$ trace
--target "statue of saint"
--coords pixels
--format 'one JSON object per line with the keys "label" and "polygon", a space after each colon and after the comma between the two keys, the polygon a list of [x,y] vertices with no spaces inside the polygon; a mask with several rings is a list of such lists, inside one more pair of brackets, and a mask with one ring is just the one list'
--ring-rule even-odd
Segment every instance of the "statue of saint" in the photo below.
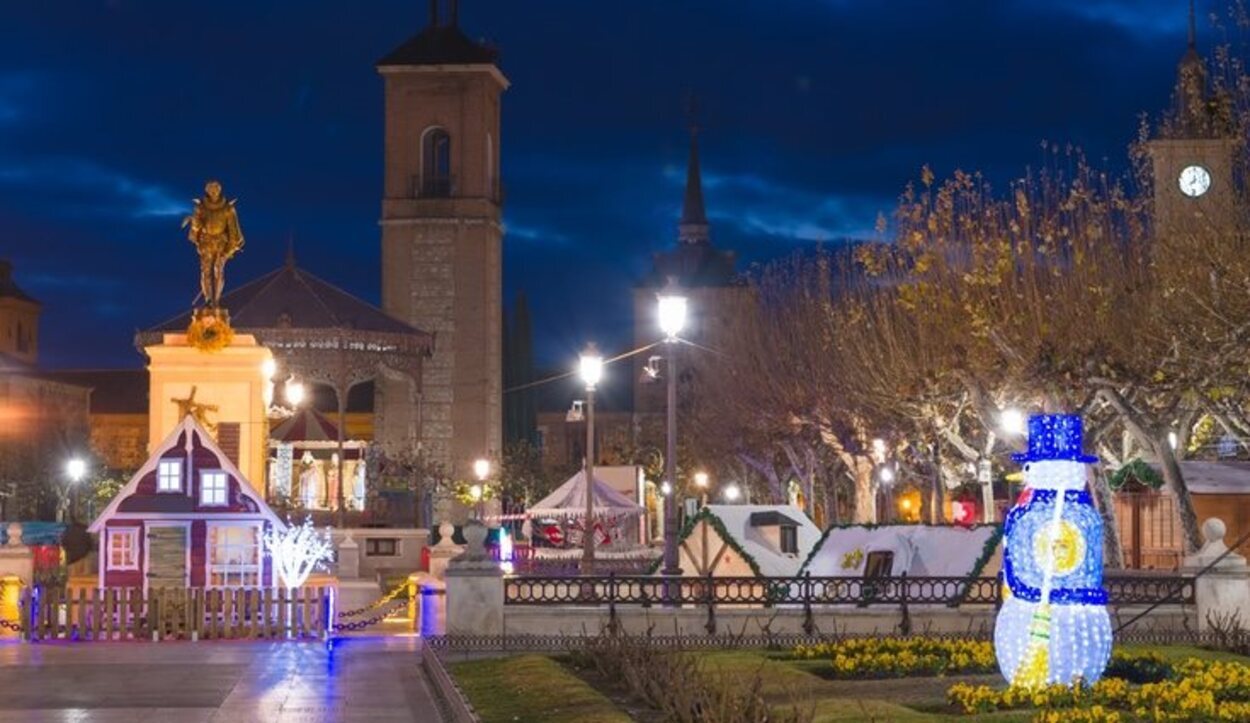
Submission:
{"label": "statue of saint", "polygon": [[224,267],[227,261],[242,249],[244,242],[239,223],[234,200],[227,200],[223,197],[221,184],[213,179],[205,184],[203,197],[194,201],[195,208],[192,214],[183,220],[182,227],[189,227],[188,238],[196,246],[201,262],[201,293],[209,309],[219,307],[224,284]]}

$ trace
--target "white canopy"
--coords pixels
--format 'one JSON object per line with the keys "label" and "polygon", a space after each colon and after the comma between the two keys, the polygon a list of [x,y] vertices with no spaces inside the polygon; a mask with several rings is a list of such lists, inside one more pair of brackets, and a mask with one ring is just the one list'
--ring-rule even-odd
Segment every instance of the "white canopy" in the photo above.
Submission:
{"label": "white canopy", "polygon": [[[585,470],[581,470],[545,498],[530,506],[527,511],[530,517],[571,517],[584,515],[586,504]],[[593,513],[598,515],[640,514],[644,508],[613,489],[601,479],[595,478],[593,486]]]}

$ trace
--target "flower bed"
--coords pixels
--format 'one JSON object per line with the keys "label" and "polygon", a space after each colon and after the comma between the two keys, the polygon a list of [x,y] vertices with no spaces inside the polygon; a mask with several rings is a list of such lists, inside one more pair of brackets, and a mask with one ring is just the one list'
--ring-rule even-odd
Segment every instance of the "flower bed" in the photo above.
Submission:
{"label": "flower bed", "polygon": [[882,678],[967,673],[989,673],[998,669],[991,642],[966,639],[938,639],[913,637],[909,638],[853,638],[839,642],[797,647],[790,652],[793,658],[807,660],[827,658],[832,663],[831,677],[842,679]]}
{"label": "flower bed", "polygon": [[988,686],[954,685],[948,690],[948,701],[967,715],[1019,708],[1041,708],[1036,721],[1060,723],[1151,721],[1250,721],[1250,666],[1233,662],[1213,662],[1191,659],[1171,667],[1171,677],[1157,682],[1133,685],[1123,678],[1107,677],[1090,686],[1051,686],[1034,690],[1011,688],[997,690]]}

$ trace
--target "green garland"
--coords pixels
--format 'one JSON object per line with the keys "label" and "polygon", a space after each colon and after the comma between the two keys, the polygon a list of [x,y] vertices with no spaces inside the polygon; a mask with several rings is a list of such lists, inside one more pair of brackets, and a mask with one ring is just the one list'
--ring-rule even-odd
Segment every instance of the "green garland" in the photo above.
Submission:
{"label": "green garland", "polygon": [[[754,575],[758,577],[762,576],[757,561],[740,546],[735,537],[731,535],[721,519],[711,512],[708,508],[704,507],[695,515],[689,518],[678,535],[678,545],[685,541],[693,532],[699,522],[706,521],[721,537],[726,544],[743,558],[751,568]],[[647,572],[648,575],[653,575],[660,569],[663,563],[663,558],[659,558],[652,563]]]}
{"label": "green garland", "polygon": [[1136,458],[1122,466],[1108,478],[1108,483],[1112,489],[1118,491],[1133,478],[1139,482],[1155,490],[1160,489],[1164,483],[1163,477],[1141,458]]}

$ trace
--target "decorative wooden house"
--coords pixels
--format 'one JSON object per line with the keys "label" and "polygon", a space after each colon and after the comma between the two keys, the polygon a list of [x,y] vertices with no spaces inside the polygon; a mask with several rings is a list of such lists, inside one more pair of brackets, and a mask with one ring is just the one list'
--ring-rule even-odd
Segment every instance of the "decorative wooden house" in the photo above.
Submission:
{"label": "decorative wooden house", "polygon": [[[819,528],[800,510],[789,505],[707,505],[688,521],[680,536],[679,561],[683,576],[744,577],[782,577],[796,575],[821,536]],[[658,561],[654,568],[657,573],[661,566]]]}
{"label": "decorative wooden house", "polygon": [[276,584],[274,567],[263,550],[262,535],[268,527],[285,527],[217,443],[191,416],[187,416],[167,437],[88,529],[99,537],[98,584],[102,587],[201,587],[209,588],[268,587]]}

